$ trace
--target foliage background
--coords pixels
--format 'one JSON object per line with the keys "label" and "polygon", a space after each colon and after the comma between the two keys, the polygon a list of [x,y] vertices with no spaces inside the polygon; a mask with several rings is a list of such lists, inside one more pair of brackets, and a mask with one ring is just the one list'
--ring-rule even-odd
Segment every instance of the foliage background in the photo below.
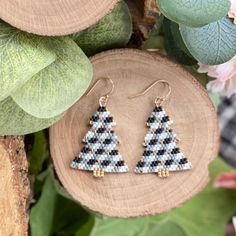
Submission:
{"label": "foliage background", "polygon": [[[210,181],[207,187],[195,197],[180,207],[169,212],[154,216],[131,219],[119,219],[96,215],[73,200],[61,185],[54,171],[49,152],[48,135],[48,130],[38,131],[48,127],[59,119],[69,107],[83,95],[90,83],[92,76],[92,69],[88,57],[98,52],[113,48],[124,47],[133,47],[147,50],[151,49],[169,57],[183,65],[204,85],[212,79],[205,74],[197,74],[197,62],[212,65],[223,63],[232,58],[236,53],[236,27],[227,16],[231,3],[227,0],[198,1],[194,0],[157,0],[158,8],[155,0],[127,0],[129,7],[122,0],[110,14],[88,29],[69,36],[49,38],[37,36],[20,31],[10,26],[4,22],[0,22],[0,56],[1,60],[0,81],[1,90],[0,99],[0,134],[5,135],[18,135],[36,132],[25,136],[25,140],[29,162],[32,196],[30,204],[30,236],[49,236],[53,235],[64,236],[145,236],[171,236],[196,236],[200,235],[215,236],[225,236],[225,228],[227,223],[236,210],[236,193],[232,190],[213,188],[213,181],[220,172],[233,170],[218,158],[210,164]],[[209,94],[216,106],[218,102],[218,94]]]}

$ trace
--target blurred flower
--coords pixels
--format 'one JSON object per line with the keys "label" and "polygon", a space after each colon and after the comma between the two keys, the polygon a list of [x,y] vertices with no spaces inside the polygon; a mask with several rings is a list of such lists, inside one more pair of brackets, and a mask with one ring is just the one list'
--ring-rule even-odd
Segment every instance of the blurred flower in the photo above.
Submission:
{"label": "blurred flower", "polygon": [[214,186],[215,187],[220,187],[232,189],[236,189],[236,171],[233,172],[223,173],[218,176],[215,181]]}
{"label": "blurred flower", "polygon": [[235,55],[232,59],[225,63],[218,65],[206,65],[199,63],[198,73],[206,73],[209,75],[208,76],[216,78],[216,80],[210,81],[207,85],[207,89],[215,93],[220,93],[221,95],[230,96],[235,93],[236,93],[236,57]]}
{"label": "blurred flower", "polygon": [[231,2],[231,7],[229,13],[228,11],[228,15],[229,17],[234,19],[234,24],[236,24],[236,0],[230,0]]}

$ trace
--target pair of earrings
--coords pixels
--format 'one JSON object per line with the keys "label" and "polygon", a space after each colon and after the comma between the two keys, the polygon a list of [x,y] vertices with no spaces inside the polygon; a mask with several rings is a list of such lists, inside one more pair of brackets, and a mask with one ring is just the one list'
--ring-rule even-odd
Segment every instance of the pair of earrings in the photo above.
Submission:
{"label": "pair of earrings", "polygon": [[[166,96],[155,98],[155,107],[148,119],[147,122],[148,131],[145,137],[143,145],[144,147],[144,151],[141,160],[138,162],[134,171],[137,173],[157,173],[159,177],[169,177],[169,171],[178,171],[191,169],[192,165],[180,150],[177,145],[178,141],[177,136],[169,126],[173,123],[169,118],[169,117],[162,107],[163,102],[168,99],[171,93],[171,86],[166,80],[157,80],[142,93],[129,98],[134,98],[145,94],[158,83],[162,83],[168,86],[168,92]],[[84,146],[79,154],[74,159],[71,163],[71,168],[89,171],[93,171],[93,175],[96,177],[103,177],[105,172],[115,172],[119,173],[128,172],[129,170],[117,148],[119,142],[118,137],[112,128],[116,125],[110,113],[106,107],[107,102],[114,89],[114,82],[109,78],[103,78],[110,82],[112,86],[111,91],[99,98],[99,107],[90,120],[91,129],[88,131],[83,140]],[[87,94],[86,96],[88,96],[101,79],[99,79],[93,86]]]}

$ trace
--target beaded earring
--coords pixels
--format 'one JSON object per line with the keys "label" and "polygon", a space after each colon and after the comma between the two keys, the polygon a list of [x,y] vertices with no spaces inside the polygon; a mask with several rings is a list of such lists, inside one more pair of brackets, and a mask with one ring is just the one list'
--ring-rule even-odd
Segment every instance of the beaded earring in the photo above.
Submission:
{"label": "beaded earring", "polygon": [[155,107],[153,111],[149,117],[147,121],[147,126],[149,129],[145,137],[143,147],[144,145],[144,151],[141,159],[136,166],[135,171],[137,173],[157,173],[159,177],[168,177],[170,171],[180,171],[189,169],[193,168],[191,162],[186,158],[177,145],[178,141],[176,133],[171,129],[170,125],[173,123],[165,111],[162,106],[163,102],[168,99],[171,93],[171,87],[168,81],[162,80],[158,80],[148,87],[145,91],[140,94],[131,97],[129,98],[133,98],[144,95],[153,87],[158,83],[162,83],[168,86],[168,92],[166,96],[160,97],[155,98]]}
{"label": "beaded earring", "polygon": [[[81,151],[74,159],[71,163],[71,168],[89,171],[92,171],[94,177],[103,177],[105,172],[128,172],[128,167],[125,163],[117,148],[119,141],[117,136],[113,129],[116,124],[113,120],[113,118],[110,113],[106,108],[107,102],[114,89],[114,85],[113,81],[109,78],[102,78],[110,82],[112,86],[110,92],[100,97],[99,102],[99,106],[97,110],[90,120],[91,129],[88,131],[83,140],[84,146]],[[101,80],[100,78],[92,87],[89,91],[86,96],[90,94],[94,88]]]}

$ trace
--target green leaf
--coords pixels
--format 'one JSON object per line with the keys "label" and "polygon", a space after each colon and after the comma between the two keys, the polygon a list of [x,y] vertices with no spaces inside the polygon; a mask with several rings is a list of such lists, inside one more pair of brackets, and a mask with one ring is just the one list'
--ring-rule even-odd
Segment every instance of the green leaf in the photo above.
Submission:
{"label": "green leaf", "polygon": [[43,131],[41,131],[34,134],[34,141],[33,148],[29,155],[29,163],[30,161],[29,169],[31,174],[37,175],[42,168],[43,163],[45,160],[49,155],[49,153],[47,147],[47,141],[45,135]]}
{"label": "green leaf", "polygon": [[90,216],[87,222],[75,232],[75,236],[90,236],[90,234],[94,225],[94,217],[92,216]]}
{"label": "green leaf", "polygon": [[184,41],[188,49],[193,56],[200,62],[204,64],[214,65],[223,63],[231,59],[236,53],[236,25],[234,25],[230,19],[226,18],[222,18],[222,19],[218,21],[205,26],[200,28],[193,28],[182,25],[180,27],[180,31]]}
{"label": "green leaf", "polygon": [[164,220],[159,223],[154,223],[149,225],[150,230],[148,230],[148,236],[155,236],[159,235],[164,236],[172,236],[170,235],[179,236],[187,236],[182,228],[176,223],[172,221],[168,220]]}
{"label": "green leaf", "polygon": [[40,197],[38,202],[33,206],[30,215],[30,227],[32,236],[49,236],[54,235],[63,236],[71,235],[75,232],[86,223],[91,220],[88,213],[84,210],[75,202],[64,197],[57,192],[54,182],[54,178],[52,170],[51,170],[45,181],[42,191],[41,197]]}
{"label": "green leaf", "polygon": [[86,56],[73,40],[68,37],[63,38],[56,38],[51,41],[51,46],[54,50],[57,56],[56,61],[30,79],[28,82],[11,94],[15,102],[28,113],[39,118],[50,118],[62,113],[75,103],[84,93],[90,84],[92,77],[92,65]]}
{"label": "green leaf", "polygon": [[146,227],[149,222],[149,218],[148,217],[140,218],[128,219],[108,218],[101,218],[101,219],[97,217],[95,220],[95,224],[90,236],[122,236],[141,236],[141,235],[145,236],[146,235],[141,233],[146,231]]}
{"label": "green leaf", "polygon": [[130,38],[132,31],[132,23],[131,18],[128,7],[124,1],[118,3],[112,11],[95,25],[84,31],[73,35],[73,38],[75,41],[88,56],[92,55],[98,52],[114,48],[121,47],[125,46],[128,42]]}
{"label": "green leaf", "polygon": [[218,20],[227,15],[230,8],[230,1],[228,0],[174,0],[176,1],[170,0],[157,0],[157,2],[161,12],[168,18],[173,21],[177,22],[177,23],[192,27],[199,27]]}
{"label": "green leaf", "polygon": [[22,85],[34,75],[44,68],[50,64],[56,59],[56,55],[53,51],[49,50],[47,43],[47,39],[42,37],[36,36],[20,31],[1,21],[0,22],[0,79],[0,88],[1,86],[0,100],[2,100],[9,96],[10,93]]}
{"label": "green leaf", "polygon": [[185,45],[179,30],[179,25],[171,21],[166,18],[164,18],[163,22],[163,26],[165,37],[165,45],[166,51],[168,55],[169,56],[178,62],[185,65],[195,65],[197,62],[191,55]]}
{"label": "green leaf", "polygon": [[232,169],[224,163],[219,158],[212,162],[210,166],[211,180],[207,187],[204,190],[191,200],[186,203],[183,207],[178,208],[174,210],[169,213],[165,213],[155,218],[157,219],[166,220],[170,220],[178,224],[186,233],[186,235],[197,236],[201,235],[204,231],[204,235],[211,236],[225,236],[225,226],[231,216],[235,213],[236,209],[236,192],[232,190],[222,189],[217,189],[212,186],[214,180],[219,173],[226,171],[230,171]]}
{"label": "green leaf", "polygon": [[41,119],[34,117],[30,115],[24,111],[9,97],[4,100],[0,102],[0,135],[22,135],[39,131],[48,127],[59,120],[62,116],[62,114],[56,117],[55,117],[48,119]]}
{"label": "green leaf", "polygon": [[159,235],[166,236],[174,235],[183,236],[189,236],[187,235],[196,236],[202,235],[213,236],[225,236],[225,226],[230,217],[236,212],[236,191],[225,189],[217,189],[212,187],[214,180],[219,173],[230,170],[232,169],[221,160],[217,159],[210,164],[211,181],[203,191],[182,206],[167,213],[151,217],[147,217],[132,219],[124,219],[108,218],[96,219],[94,227],[90,236],[108,236],[112,235],[117,236],[144,236],[148,235],[153,236]]}

